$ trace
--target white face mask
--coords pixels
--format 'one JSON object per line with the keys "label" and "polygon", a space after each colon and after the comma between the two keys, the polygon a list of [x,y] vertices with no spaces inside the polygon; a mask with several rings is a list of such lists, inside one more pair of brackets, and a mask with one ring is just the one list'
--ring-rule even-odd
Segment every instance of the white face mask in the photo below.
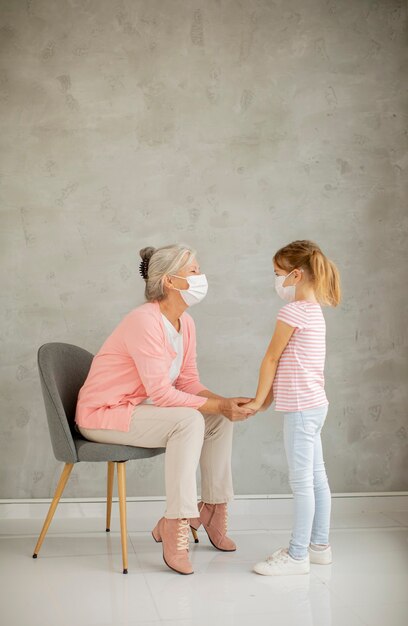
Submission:
{"label": "white face mask", "polygon": [[201,274],[197,275],[193,275],[185,277],[174,275],[172,276],[186,280],[189,284],[189,288],[184,290],[182,289],[177,289],[180,293],[183,299],[188,306],[191,306],[200,302],[204,299],[207,293],[208,289],[208,282],[205,274]]}
{"label": "white face mask", "polygon": [[289,274],[281,276],[275,276],[275,288],[278,295],[284,300],[291,302],[295,300],[296,290],[296,285],[288,286],[284,287],[283,284],[286,280],[295,270],[292,270]]}

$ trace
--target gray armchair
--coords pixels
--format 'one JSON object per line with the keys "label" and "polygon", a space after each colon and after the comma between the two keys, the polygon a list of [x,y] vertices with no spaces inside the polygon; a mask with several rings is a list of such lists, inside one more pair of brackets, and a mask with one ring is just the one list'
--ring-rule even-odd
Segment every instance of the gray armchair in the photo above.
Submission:
{"label": "gray armchair", "polygon": [[32,557],[36,559],[71,472],[75,463],[83,461],[94,462],[107,462],[107,492],[106,531],[110,532],[112,498],[115,462],[117,466],[119,505],[123,566],[123,574],[128,573],[127,545],[126,494],[126,476],[125,463],[129,460],[153,457],[166,451],[162,448],[153,449],[122,445],[94,443],[85,439],[75,428],[74,418],[78,393],[88,374],[94,355],[79,347],[63,343],[48,343],[41,346],[38,351],[38,366],[52,446],[56,459],[65,463],[51,504]]}

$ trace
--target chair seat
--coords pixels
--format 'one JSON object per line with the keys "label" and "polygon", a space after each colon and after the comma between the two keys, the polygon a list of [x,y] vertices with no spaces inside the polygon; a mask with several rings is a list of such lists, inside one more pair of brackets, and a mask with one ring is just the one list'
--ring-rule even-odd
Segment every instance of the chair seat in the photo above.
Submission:
{"label": "chair seat", "polygon": [[115,461],[125,461],[137,459],[150,458],[164,453],[166,448],[146,448],[124,445],[95,443],[85,439],[74,437],[74,443],[77,451],[78,461],[100,462]]}

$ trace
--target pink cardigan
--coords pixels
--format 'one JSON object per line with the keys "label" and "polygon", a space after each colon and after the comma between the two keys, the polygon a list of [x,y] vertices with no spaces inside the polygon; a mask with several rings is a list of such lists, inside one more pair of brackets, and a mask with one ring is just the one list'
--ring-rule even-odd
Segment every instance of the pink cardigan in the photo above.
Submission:
{"label": "pink cardigan", "polygon": [[149,396],[155,406],[168,407],[183,406],[199,408],[206,402],[207,398],[196,395],[207,388],[200,383],[196,363],[196,337],[194,320],[185,312],[181,317],[183,328],[184,356],[180,374],[172,386],[169,376],[170,365],[176,354],[169,343],[160,310],[159,304],[155,302],[142,305],[128,313],[107,339],[93,359],[90,371],[84,384],[79,392],[75,418],[77,424],[86,428],[109,429],[129,431],[131,414],[134,408]]}

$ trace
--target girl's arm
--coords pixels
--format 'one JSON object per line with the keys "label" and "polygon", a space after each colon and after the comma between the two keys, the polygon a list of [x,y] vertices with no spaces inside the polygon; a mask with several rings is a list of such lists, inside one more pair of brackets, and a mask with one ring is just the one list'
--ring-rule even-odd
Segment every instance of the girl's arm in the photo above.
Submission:
{"label": "girl's arm", "polygon": [[274,398],[273,397],[273,387],[271,384],[270,390],[264,402],[259,410],[262,411],[264,411],[268,409],[272,403]]}
{"label": "girl's arm", "polygon": [[256,396],[253,401],[247,404],[245,408],[250,408],[255,410],[266,409],[271,403],[273,398],[272,393],[272,386],[275,376],[279,360],[282,354],[295,330],[295,328],[278,319],[275,330],[272,338],[262,362],[260,370],[258,386]]}

